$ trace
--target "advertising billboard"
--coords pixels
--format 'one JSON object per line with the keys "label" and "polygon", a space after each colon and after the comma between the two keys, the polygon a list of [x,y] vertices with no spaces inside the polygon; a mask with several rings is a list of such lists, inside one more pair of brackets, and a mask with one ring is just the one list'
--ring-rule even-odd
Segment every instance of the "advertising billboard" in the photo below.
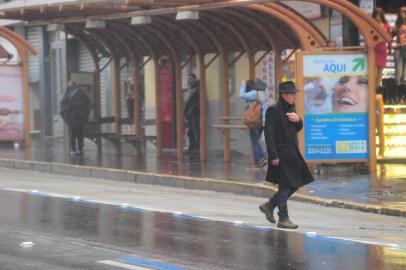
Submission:
{"label": "advertising billboard", "polygon": [[0,66],[0,141],[20,141],[24,140],[24,112],[23,108],[24,104],[23,95],[23,88],[22,67],[17,65]]}
{"label": "advertising billboard", "polygon": [[306,160],[351,160],[368,159],[369,155],[368,106],[368,82],[367,55],[363,53],[345,54],[333,53],[327,54],[303,54],[304,124],[304,152]]}

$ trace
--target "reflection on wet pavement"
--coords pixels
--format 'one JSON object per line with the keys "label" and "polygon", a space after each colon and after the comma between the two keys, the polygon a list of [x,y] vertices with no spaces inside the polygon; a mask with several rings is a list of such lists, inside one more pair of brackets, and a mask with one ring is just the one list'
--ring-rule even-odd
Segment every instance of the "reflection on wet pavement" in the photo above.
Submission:
{"label": "reflection on wet pavement", "polygon": [[[161,159],[156,158],[154,147],[147,143],[147,148],[138,150],[128,144],[124,143],[118,149],[108,142],[104,142],[101,155],[97,150],[96,145],[87,140],[85,146],[85,155],[81,157],[70,157],[63,139],[34,140],[31,147],[25,149],[21,147],[17,150],[13,148],[12,144],[0,144],[0,158],[40,161],[91,166],[98,166],[145,172],[162,173],[176,175],[199,177],[206,177],[215,179],[256,184],[263,183],[266,173],[265,169],[248,169],[248,157],[233,151],[232,162],[224,162],[222,151],[209,153],[208,161],[201,162],[198,155],[190,156],[186,154],[184,162],[177,160],[175,152],[163,152]],[[345,200],[382,206],[387,206],[404,209],[406,205],[406,172],[404,164],[378,164],[377,173],[369,174],[367,168],[361,164],[347,165],[322,165],[314,168],[316,181],[300,191],[308,195],[334,199]]]}
{"label": "reflection on wet pavement", "polygon": [[102,246],[125,250],[130,253],[144,253],[174,258],[178,265],[190,269],[197,265],[205,265],[205,269],[327,269],[351,269],[364,270],[387,269],[406,269],[406,251],[389,247],[378,246],[313,235],[302,235],[298,233],[275,230],[269,228],[236,223],[234,224],[179,214],[170,214],[129,207],[111,206],[83,200],[79,198],[63,199],[37,193],[21,193],[12,191],[0,190],[0,226],[23,230],[33,231],[39,234],[49,234],[79,239]]}

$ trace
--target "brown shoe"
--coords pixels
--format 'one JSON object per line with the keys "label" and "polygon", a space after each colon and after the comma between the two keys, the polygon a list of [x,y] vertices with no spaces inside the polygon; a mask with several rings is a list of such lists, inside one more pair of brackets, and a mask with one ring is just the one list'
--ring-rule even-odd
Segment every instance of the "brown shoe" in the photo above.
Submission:
{"label": "brown shoe", "polygon": [[299,226],[291,222],[289,218],[285,218],[287,219],[279,219],[277,226],[278,228],[293,229],[297,229],[298,227]]}
{"label": "brown shoe", "polygon": [[275,221],[273,214],[274,208],[271,208],[267,202],[265,202],[259,206],[259,210],[263,213],[265,214],[267,220],[272,223],[276,223],[276,219]]}

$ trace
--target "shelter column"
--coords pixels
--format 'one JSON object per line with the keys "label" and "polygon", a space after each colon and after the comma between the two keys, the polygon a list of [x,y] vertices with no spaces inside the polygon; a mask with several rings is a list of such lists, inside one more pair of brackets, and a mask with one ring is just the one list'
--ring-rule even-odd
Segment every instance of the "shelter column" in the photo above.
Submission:
{"label": "shelter column", "polygon": [[161,123],[160,119],[161,115],[160,104],[160,76],[159,63],[158,59],[154,56],[154,61],[155,81],[155,111],[156,117],[155,121],[156,127],[156,141],[157,157],[159,158],[161,157],[162,149],[161,127]]}
{"label": "shelter column", "polygon": [[23,51],[20,55],[22,59],[22,65],[23,85],[24,107],[24,142],[26,146],[30,146],[31,144],[30,127],[30,111],[29,88],[28,75],[29,77],[28,64],[28,56],[27,52]]}
{"label": "shelter column", "polygon": [[101,100],[100,95],[101,97],[100,90],[100,68],[98,63],[97,63],[94,75],[95,91],[95,113],[96,137],[96,141],[97,149],[98,153],[101,153],[102,149],[101,136],[101,125],[100,121],[101,115]]}
{"label": "shelter column", "polygon": [[112,83],[114,98],[114,109],[115,115],[114,132],[118,135],[122,134],[121,133],[121,101],[120,80],[120,58],[114,53],[112,53],[113,62],[112,69]]}
{"label": "shelter column", "polygon": [[175,80],[176,102],[176,130],[177,130],[176,134],[177,134],[176,138],[177,142],[177,155],[178,159],[182,160],[184,158],[183,149],[183,133],[184,127],[183,120],[184,122],[183,111],[183,97],[181,87],[181,69],[180,61],[175,61]]}
{"label": "shelter column", "polygon": [[[227,55],[225,52],[221,52],[223,61],[223,102],[224,106],[223,113],[224,116],[230,116],[230,112],[229,93],[229,64]],[[224,137],[224,161],[228,161],[227,162],[231,161],[230,148],[230,130],[228,129],[223,129]]]}
{"label": "shelter column", "polygon": [[133,92],[134,90],[134,100],[133,117],[134,115],[133,123],[135,127],[134,132],[135,135],[140,135],[141,117],[140,112],[141,114],[141,99],[140,78],[140,62],[138,57],[134,63],[134,72],[133,76],[134,86]]}
{"label": "shelter column", "polygon": [[275,88],[277,89],[278,86],[281,81],[282,77],[282,65],[281,52],[279,49],[275,49],[274,51],[275,65]]}
{"label": "shelter column", "polygon": [[206,136],[207,118],[206,92],[206,69],[204,61],[204,55],[200,54],[198,55],[199,59],[199,68],[200,88],[199,86],[200,94],[199,92],[200,104],[200,157],[203,162],[207,159],[207,140]]}
{"label": "shelter column", "polygon": [[368,116],[369,132],[369,169],[371,173],[376,171],[376,129],[376,116],[375,112],[376,102],[376,74],[375,57],[376,59],[375,51],[373,47],[368,46],[367,50],[368,56],[368,87],[370,92],[368,96],[369,102],[369,112]]}

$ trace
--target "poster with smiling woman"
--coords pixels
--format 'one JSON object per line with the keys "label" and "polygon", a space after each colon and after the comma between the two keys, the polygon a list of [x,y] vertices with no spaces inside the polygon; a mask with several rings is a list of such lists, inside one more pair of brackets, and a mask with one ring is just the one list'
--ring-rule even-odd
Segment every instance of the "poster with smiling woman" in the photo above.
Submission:
{"label": "poster with smiling woman", "polygon": [[364,53],[330,54],[307,54],[303,53],[303,60],[304,120],[305,127],[304,140],[306,160],[359,160],[368,158],[368,89],[367,66],[367,57]]}

